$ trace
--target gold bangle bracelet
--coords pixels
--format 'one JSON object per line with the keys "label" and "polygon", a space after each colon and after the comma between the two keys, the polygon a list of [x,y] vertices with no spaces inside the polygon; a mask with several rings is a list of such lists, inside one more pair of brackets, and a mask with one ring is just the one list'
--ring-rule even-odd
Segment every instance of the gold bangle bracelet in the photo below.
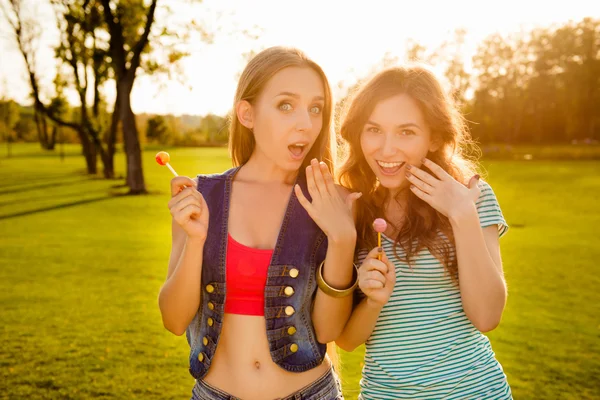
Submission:
{"label": "gold bangle bracelet", "polygon": [[340,290],[332,287],[326,283],[323,277],[322,272],[324,261],[320,265],[317,270],[317,282],[319,289],[327,295],[332,297],[339,298],[345,297],[353,293],[358,284],[358,272],[356,267],[353,263],[354,268],[353,273],[353,284],[349,288]]}

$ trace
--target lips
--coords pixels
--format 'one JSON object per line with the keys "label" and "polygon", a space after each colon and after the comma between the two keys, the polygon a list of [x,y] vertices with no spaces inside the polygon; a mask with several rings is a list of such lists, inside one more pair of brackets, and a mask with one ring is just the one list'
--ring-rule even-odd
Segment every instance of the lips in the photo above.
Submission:
{"label": "lips", "polygon": [[382,174],[390,176],[398,173],[406,163],[404,162],[391,162],[376,160],[376,162]]}
{"label": "lips", "polygon": [[295,143],[288,146],[288,149],[293,160],[302,160],[304,157],[308,148],[308,144],[306,143]]}

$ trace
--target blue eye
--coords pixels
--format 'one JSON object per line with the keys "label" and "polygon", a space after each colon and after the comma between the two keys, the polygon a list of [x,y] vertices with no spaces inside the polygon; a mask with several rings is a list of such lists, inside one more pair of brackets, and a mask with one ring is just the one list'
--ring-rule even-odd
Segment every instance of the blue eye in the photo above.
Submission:
{"label": "blue eye", "polygon": [[282,111],[291,111],[292,109],[292,108],[291,104],[286,102],[287,103],[282,103],[277,107]]}
{"label": "blue eye", "polygon": [[320,114],[322,110],[321,106],[313,106],[315,107],[311,107],[310,112],[314,113],[315,114]]}

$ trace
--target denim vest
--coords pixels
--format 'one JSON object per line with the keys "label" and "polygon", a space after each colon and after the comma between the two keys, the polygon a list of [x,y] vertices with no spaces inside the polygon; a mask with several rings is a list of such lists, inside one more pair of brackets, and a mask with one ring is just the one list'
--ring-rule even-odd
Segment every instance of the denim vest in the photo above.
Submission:
{"label": "denim vest", "polygon": [[[272,360],[283,369],[293,372],[307,371],[321,364],[326,352],[326,345],[317,342],[311,318],[312,304],[316,290],[316,269],[325,258],[327,247],[327,238],[301,205],[292,189],[292,191],[269,266],[265,290],[265,301],[264,316],[266,320],[266,331]],[[201,297],[200,308],[185,332],[190,348],[190,374],[198,380],[206,375],[217,347],[222,325],[226,295],[226,260],[228,236],[228,220],[232,180],[239,167],[220,174],[198,176],[198,189],[205,199],[210,213],[207,239],[204,245],[201,281]],[[297,181],[306,197],[310,199],[306,185],[306,178],[302,170],[298,176]]]}

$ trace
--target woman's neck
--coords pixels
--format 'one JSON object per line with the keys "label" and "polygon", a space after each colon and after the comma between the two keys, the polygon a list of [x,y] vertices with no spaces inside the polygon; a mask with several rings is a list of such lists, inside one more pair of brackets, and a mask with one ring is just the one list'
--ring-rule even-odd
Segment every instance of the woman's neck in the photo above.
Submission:
{"label": "woman's neck", "polygon": [[277,165],[270,159],[259,152],[260,151],[255,150],[248,161],[243,166],[237,174],[238,179],[260,183],[282,183],[288,185],[292,185],[295,181],[298,174],[298,170],[291,171],[283,169]]}

